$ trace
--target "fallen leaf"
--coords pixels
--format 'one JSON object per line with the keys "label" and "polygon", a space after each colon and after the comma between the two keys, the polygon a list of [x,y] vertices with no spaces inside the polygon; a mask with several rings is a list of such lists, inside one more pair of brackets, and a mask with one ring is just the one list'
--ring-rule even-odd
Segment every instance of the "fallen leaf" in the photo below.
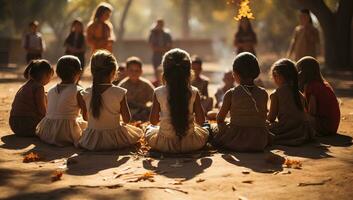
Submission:
{"label": "fallen leaf", "polygon": [[206,180],[204,179],[200,178],[196,180],[196,183],[204,182]]}
{"label": "fallen leaf", "polygon": [[302,168],[302,164],[301,161],[289,159],[287,158],[284,163],[283,166],[283,167],[296,169],[300,169]]}
{"label": "fallen leaf", "polygon": [[32,152],[24,156],[23,161],[25,163],[34,162],[42,160],[43,159],[39,156],[40,155],[34,152]]}
{"label": "fallen leaf", "polygon": [[[136,182],[143,181],[147,180],[151,182],[154,182],[154,177],[155,173],[150,171],[146,172],[142,174],[139,174],[128,178],[126,179],[130,180],[127,182]],[[131,180],[128,179],[133,179]]]}
{"label": "fallen leaf", "polygon": [[51,177],[51,181],[53,182],[61,180],[62,176],[63,176],[63,172],[61,171],[55,171]]}
{"label": "fallen leaf", "polygon": [[185,180],[186,182],[186,178],[177,178],[179,179],[174,179],[172,183],[171,181],[169,184],[174,185],[182,185]]}
{"label": "fallen leaf", "polygon": [[250,171],[246,170],[244,170],[243,169],[242,174],[250,174]]}
{"label": "fallen leaf", "polygon": [[242,183],[252,184],[253,182],[253,180],[244,180],[246,181],[242,181]]}
{"label": "fallen leaf", "polygon": [[236,191],[236,188],[233,184],[232,189],[232,191]]}

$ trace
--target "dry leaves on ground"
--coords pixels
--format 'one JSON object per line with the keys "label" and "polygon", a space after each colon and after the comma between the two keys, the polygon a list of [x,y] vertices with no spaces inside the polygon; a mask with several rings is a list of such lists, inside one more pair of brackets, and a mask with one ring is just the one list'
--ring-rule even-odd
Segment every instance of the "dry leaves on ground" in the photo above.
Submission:
{"label": "dry leaves on ground", "polygon": [[143,156],[147,156],[151,148],[148,144],[145,138],[143,137],[141,138],[140,139],[137,144],[137,154]]}
{"label": "dry leaves on ground", "polygon": [[128,182],[136,182],[148,180],[148,181],[152,182],[156,181],[154,180],[154,176],[157,175],[153,172],[149,171],[147,172],[146,172],[142,174],[137,174],[126,178],[125,180],[128,180]]}
{"label": "dry leaves on ground", "polygon": [[205,179],[200,178],[196,180],[196,183],[200,183],[205,181]]}
{"label": "dry leaves on ground", "polygon": [[300,169],[302,168],[302,164],[301,161],[289,159],[287,158],[284,163],[283,166],[283,167],[296,169]]}
{"label": "dry leaves on ground", "polygon": [[168,184],[175,185],[182,185],[184,181],[185,183],[186,179],[187,178],[175,178],[177,179],[173,179],[173,181]]}
{"label": "dry leaves on ground", "polygon": [[52,174],[51,179],[52,183],[53,182],[61,180],[62,176],[63,176],[63,172],[61,171],[56,171]]}
{"label": "dry leaves on ground", "polygon": [[23,163],[35,162],[40,161],[43,159],[39,156],[40,155],[34,152],[32,152],[24,156],[23,161]]}

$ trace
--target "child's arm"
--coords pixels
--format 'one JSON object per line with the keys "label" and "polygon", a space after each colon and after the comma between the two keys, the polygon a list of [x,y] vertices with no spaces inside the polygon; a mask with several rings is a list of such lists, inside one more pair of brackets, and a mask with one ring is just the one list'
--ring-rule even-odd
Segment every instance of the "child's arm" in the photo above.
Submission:
{"label": "child's arm", "polygon": [[231,105],[232,95],[232,91],[234,90],[228,90],[225,95],[223,101],[223,103],[218,114],[217,115],[217,123],[219,124],[224,123],[226,117],[230,109]]}
{"label": "child's arm", "polygon": [[155,93],[153,96],[153,103],[150,115],[150,123],[153,125],[157,125],[159,121],[160,106],[159,101],[158,103]]}
{"label": "child's arm", "polygon": [[78,106],[80,107],[83,119],[86,121],[88,120],[87,114],[87,110],[85,102],[80,92],[77,93],[77,98]]}
{"label": "child's arm", "polygon": [[315,96],[311,95],[309,99],[308,106],[308,110],[309,114],[314,116],[316,113],[317,107],[316,103],[316,99]]}
{"label": "child's arm", "polygon": [[270,94],[270,98],[271,100],[269,112],[267,116],[267,120],[272,123],[273,122],[275,121],[278,115],[278,102],[276,97],[273,93],[271,96]]}
{"label": "child's arm", "polygon": [[34,92],[35,99],[35,103],[37,107],[37,110],[40,116],[40,117],[44,117],[46,113],[47,102],[46,97],[44,90],[44,87],[43,87],[36,89]]}
{"label": "child's arm", "polygon": [[195,120],[198,125],[202,126],[204,124],[205,120],[205,116],[203,108],[201,104],[200,96],[199,93],[196,93],[196,97],[195,99],[194,106]]}
{"label": "child's arm", "polygon": [[125,94],[123,99],[120,103],[120,107],[121,107],[120,111],[124,122],[127,123],[129,123],[131,119],[131,115],[127,102],[126,96]]}

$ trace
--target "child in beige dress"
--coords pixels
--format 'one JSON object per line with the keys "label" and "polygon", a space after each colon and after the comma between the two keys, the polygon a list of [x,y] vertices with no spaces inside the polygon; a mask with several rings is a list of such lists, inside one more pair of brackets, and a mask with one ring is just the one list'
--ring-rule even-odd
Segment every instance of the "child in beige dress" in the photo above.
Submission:
{"label": "child in beige dress", "polygon": [[[266,127],[266,121],[268,94],[264,89],[259,87],[254,84],[254,80],[258,77],[260,71],[257,59],[253,54],[245,52],[237,55],[233,63],[233,72],[235,80],[239,85],[227,91],[224,97],[223,103],[217,116],[217,127],[213,127],[213,138],[212,142],[214,146],[231,150],[248,152],[253,151],[263,151],[268,144],[269,132]],[[226,123],[225,119],[229,111],[230,113],[230,123]]]}
{"label": "child in beige dress", "polygon": [[129,109],[127,105],[126,96],[126,89],[112,85],[112,81],[114,78],[117,66],[117,62],[114,56],[110,52],[103,50],[99,50],[91,57],[91,71],[93,78],[93,83],[91,88],[87,88],[82,94],[88,110],[88,126],[84,131],[78,144],[83,148],[94,151],[119,149],[133,145],[143,136],[143,131],[139,128],[122,123],[120,123],[120,115],[122,118],[124,123],[128,123],[131,117]]}
{"label": "child in beige dress", "polygon": [[[87,115],[85,104],[81,95],[80,92],[83,88],[77,85],[77,83],[82,73],[83,69],[78,58],[75,56],[68,55],[61,57],[58,61],[56,71],[58,77],[62,80],[61,83],[54,86],[48,92],[48,108],[45,116],[38,125],[37,128],[36,133],[42,141],[59,146],[65,146],[74,144],[76,147],[81,136],[83,130],[87,125],[86,119],[87,121],[86,113]],[[82,111],[83,119],[80,113],[80,111]]]}
{"label": "child in beige dress", "polygon": [[304,96],[302,94],[299,90],[298,83],[298,73],[294,63],[288,59],[281,59],[274,63],[272,69],[272,73],[274,81],[278,87],[270,96],[271,101],[269,114],[268,115],[268,120],[270,123],[269,129],[274,135],[274,144],[291,145],[299,145],[309,141],[314,137],[315,133],[314,129],[310,124],[309,117],[304,110],[305,102]]}
{"label": "child in beige dress", "polygon": [[172,49],[164,55],[163,62],[162,64],[164,73],[163,75],[166,85],[158,87],[155,91],[153,99],[153,104],[150,119],[152,126],[148,126],[145,137],[148,143],[152,148],[154,150],[171,153],[178,153],[189,152],[201,149],[206,144],[208,137],[208,131],[200,126],[205,122],[204,112],[201,103],[198,89],[190,85],[191,65],[188,53],[180,49]]}

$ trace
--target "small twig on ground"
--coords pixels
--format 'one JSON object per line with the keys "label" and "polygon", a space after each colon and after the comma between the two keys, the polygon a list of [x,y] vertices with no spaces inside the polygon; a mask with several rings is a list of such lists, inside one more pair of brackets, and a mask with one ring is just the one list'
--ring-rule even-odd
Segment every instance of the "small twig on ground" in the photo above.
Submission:
{"label": "small twig on ground", "polygon": [[123,185],[121,184],[114,184],[112,185],[71,185],[68,187],[73,188],[81,187],[88,188],[104,188],[113,189],[123,187]]}
{"label": "small twig on ground", "polygon": [[328,178],[328,179],[320,181],[321,182],[302,182],[298,184],[299,187],[308,186],[323,185],[327,182],[331,181],[332,179],[333,178]]}
{"label": "small twig on ground", "polygon": [[188,194],[188,192],[177,188],[168,187],[156,186],[143,186],[139,188],[142,189],[167,189],[176,191],[186,194]]}

